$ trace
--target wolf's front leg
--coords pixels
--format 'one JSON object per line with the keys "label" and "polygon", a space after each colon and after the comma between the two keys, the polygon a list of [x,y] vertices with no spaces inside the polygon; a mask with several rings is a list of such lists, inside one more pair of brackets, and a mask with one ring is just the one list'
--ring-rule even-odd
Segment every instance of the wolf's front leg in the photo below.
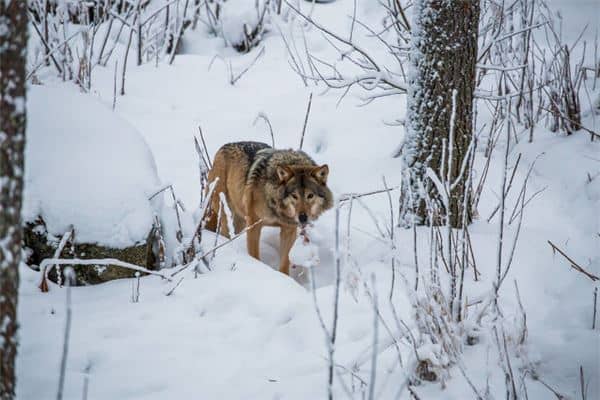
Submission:
{"label": "wolf's front leg", "polygon": [[290,260],[289,259],[289,253],[296,239],[297,235],[297,226],[282,226],[280,233],[280,272],[289,275]]}

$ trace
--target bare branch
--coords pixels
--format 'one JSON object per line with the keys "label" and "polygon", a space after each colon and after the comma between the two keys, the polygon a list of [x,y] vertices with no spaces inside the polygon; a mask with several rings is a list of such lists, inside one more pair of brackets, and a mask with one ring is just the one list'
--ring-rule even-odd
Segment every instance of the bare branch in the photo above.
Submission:
{"label": "bare branch", "polygon": [[308,120],[311,108],[312,103],[313,93],[311,92],[309,96],[309,98],[303,126],[299,148],[299,150],[302,150]]}
{"label": "bare branch", "polygon": [[597,281],[600,280],[600,278],[597,276],[586,271],[567,255],[554,244],[549,240],[548,239],[548,243],[552,248],[554,252],[557,252],[570,262],[571,267],[577,271],[583,274],[593,281]]}

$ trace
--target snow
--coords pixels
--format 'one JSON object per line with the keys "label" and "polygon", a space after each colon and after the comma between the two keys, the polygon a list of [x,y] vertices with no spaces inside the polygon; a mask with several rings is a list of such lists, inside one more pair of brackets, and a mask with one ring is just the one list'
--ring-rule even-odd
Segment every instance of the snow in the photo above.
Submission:
{"label": "snow", "polygon": [[77,241],[122,248],[144,241],[150,229],[154,215],[161,209],[160,195],[152,203],[148,199],[160,185],[153,156],[145,141],[132,126],[99,101],[91,96],[79,93],[74,87],[51,87],[31,86],[28,93],[28,116],[26,153],[25,202],[23,209],[24,220],[33,221],[40,215],[46,223],[49,233],[59,237],[73,225]]}
{"label": "snow", "polygon": [[[245,37],[244,25],[248,26],[249,31],[252,31],[257,25],[259,21],[259,11],[263,10],[264,1],[229,0],[221,4],[222,26],[222,32],[225,38],[229,43],[236,44],[242,43]],[[260,7],[257,9],[256,4]]]}
{"label": "snow", "polygon": [[307,234],[305,235],[300,234],[297,238],[292,247],[289,254],[290,260],[293,265],[300,266],[306,268],[311,268],[320,265],[319,250],[318,245],[313,242]]}
{"label": "snow", "polygon": [[[186,33],[183,55],[176,56],[174,65],[146,63],[138,68],[130,59],[126,95],[118,98],[115,112],[106,107],[112,103],[113,68],[95,67],[91,94],[82,94],[47,73],[39,73],[45,87],[30,87],[27,178],[27,216],[47,211],[40,201],[58,207],[53,229],[57,235],[82,212],[72,208],[73,201],[90,202],[88,234],[108,241],[121,238],[126,220],[124,210],[143,216],[160,212],[168,249],[174,249],[176,220],[172,207],[154,208],[145,201],[161,181],[172,183],[177,197],[187,206],[181,217],[185,238],[191,237],[200,196],[198,162],[192,139],[201,124],[211,157],[223,143],[242,140],[271,141],[265,124],[252,124],[259,113],[267,114],[274,128],[275,143],[281,148],[298,147],[309,92],[315,92],[303,148],[320,164],[330,165],[329,185],[338,198],[342,193],[362,193],[382,188],[382,174],[391,188],[401,182],[401,160],[390,157],[403,137],[404,128],[383,124],[404,116],[406,96],[388,97],[360,108],[362,92],[352,90],[338,106],[341,93],[305,85],[289,68],[285,46],[275,34],[264,37],[265,55],[234,85],[229,84],[227,63],[211,62],[217,53],[231,62],[234,73],[248,66],[259,50],[240,56],[201,30]],[[169,282],[154,276],[141,277],[139,302],[130,302],[134,280],[120,280],[92,287],[72,288],[73,318],[65,387],[65,399],[81,399],[85,379],[89,379],[89,399],[221,398],[226,399],[321,399],[327,394],[327,344],[310,291],[275,270],[279,264],[279,231],[265,228],[261,239],[261,262],[248,256],[243,237],[216,251],[213,271],[197,276],[186,270]],[[527,194],[546,188],[527,206],[513,264],[500,293],[507,339],[518,338],[521,319],[514,289],[516,281],[527,317],[528,337],[510,356],[515,372],[534,366],[540,379],[571,398],[579,398],[579,366],[583,366],[590,400],[600,395],[599,334],[591,329],[593,282],[577,272],[546,243],[549,239],[591,272],[600,275],[600,257],[597,234],[600,230],[600,177],[588,181],[600,172],[600,144],[581,131],[567,137],[539,128],[531,145],[524,137],[509,150],[509,166],[522,154],[514,185],[520,185],[531,163],[541,154],[532,172]],[[383,324],[378,327],[376,399],[395,399],[405,377],[393,342],[407,329],[398,326],[389,305],[391,247],[378,233],[389,225],[389,204],[385,193],[354,200],[350,219],[348,201],[341,211],[340,257],[344,265],[335,356],[337,365],[334,398],[348,398],[339,381],[343,380],[356,399],[369,390],[358,378],[368,383],[374,336],[372,292],[377,291]],[[65,318],[65,290],[51,284],[49,293],[39,293],[39,274],[22,266],[19,305],[18,399],[55,398]],[[489,178],[478,208],[479,217],[469,229],[481,278],[475,282],[469,269],[465,290],[468,304],[487,298],[494,278],[498,219],[486,220],[499,202],[503,142],[491,160]],[[332,328],[335,213],[326,212],[310,230],[310,244],[298,239],[290,256],[296,264],[314,264],[316,305],[328,330]],[[462,368],[479,391],[484,394],[489,380],[490,398],[505,398],[504,378],[493,337],[483,332],[489,325],[467,328],[478,335],[479,344],[464,347]],[[395,236],[397,276],[392,300],[398,314],[415,334],[410,284],[414,280],[413,232],[397,228]],[[425,383],[414,388],[420,398],[461,400],[475,396],[456,365],[445,383]],[[313,18],[340,33],[349,32],[354,0],[339,0],[331,4],[314,6]],[[305,36],[318,57],[330,60],[336,56],[314,29]],[[581,10],[562,0],[576,29],[592,15],[587,1]],[[538,380],[525,379],[530,400],[545,400],[553,396]],[[381,23],[375,2],[367,7],[358,2],[358,15],[364,23]],[[419,228],[417,245],[421,265],[427,265],[429,230]],[[357,28],[353,35],[363,48],[378,49],[377,40]],[[415,362],[413,348],[403,341],[400,350],[405,367]],[[434,344],[419,347],[419,353],[444,364]],[[77,190],[65,190],[63,177],[81,172]],[[80,178],[94,172],[101,183],[112,182],[105,191]],[[505,260],[516,228],[514,223],[506,231]],[[204,249],[212,247],[215,236],[207,231],[203,236]],[[33,191],[37,176],[46,176],[45,188]],[[583,123],[598,132],[599,126],[589,115]],[[482,172],[485,159],[477,152],[477,173]],[[514,206],[518,190],[513,189],[506,202]],[[99,164],[71,161],[75,159],[111,161]],[[84,188],[103,198],[84,198]],[[67,136],[77,142],[70,147],[62,142]],[[486,122],[485,108],[480,106],[481,124]],[[118,203],[117,194],[131,199]],[[131,191],[118,186],[126,180]],[[391,192],[396,207],[398,191]],[[305,11],[313,5],[300,2]],[[399,399],[410,398],[405,390]]]}

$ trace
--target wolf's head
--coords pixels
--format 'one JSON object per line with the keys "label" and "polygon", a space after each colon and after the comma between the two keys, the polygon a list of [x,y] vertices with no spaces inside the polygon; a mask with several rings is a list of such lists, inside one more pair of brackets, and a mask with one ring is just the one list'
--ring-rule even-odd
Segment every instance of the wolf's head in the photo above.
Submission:
{"label": "wolf's head", "polygon": [[302,226],[317,219],[324,211],[332,207],[333,199],[332,193],[327,186],[327,180],[329,169],[326,164],[321,166],[293,165],[279,165],[276,170],[279,182],[278,195],[278,208],[281,214],[290,220]]}

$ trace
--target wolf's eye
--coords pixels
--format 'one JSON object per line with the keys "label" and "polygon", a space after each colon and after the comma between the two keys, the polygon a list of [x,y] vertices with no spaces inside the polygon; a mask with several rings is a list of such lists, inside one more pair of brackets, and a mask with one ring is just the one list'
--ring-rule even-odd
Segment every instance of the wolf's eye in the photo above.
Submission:
{"label": "wolf's eye", "polygon": [[307,196],[307,200],[308,198],[309,200],[313,198],[315,196],[311,193],[310,192]]}
{"label": "wolf's eye", "polygon": [[298,200],[298,195],[294,193],[292,193],[291,196],[294,200]]}

